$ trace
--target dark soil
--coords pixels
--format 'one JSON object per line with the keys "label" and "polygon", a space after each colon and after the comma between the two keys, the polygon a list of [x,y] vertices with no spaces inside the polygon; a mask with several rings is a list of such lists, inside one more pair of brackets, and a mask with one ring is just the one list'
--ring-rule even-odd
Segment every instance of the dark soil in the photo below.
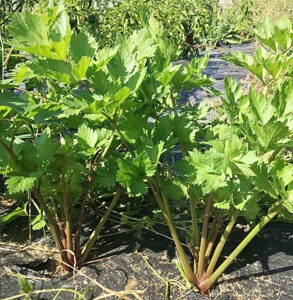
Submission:
{"label": "dark soil", "polygon": [[[8,226],[0,229],[0,300],[20,294],[20,290],[16,274],[20,273],[26,276],[33,285],[34,292],[42,289],[42,293],[32,295],[32,299],[48,299],[71,300],[75,295],[71,292],[52,293],[52,289],[61,288],[75,290],[81,292],[87,289],[86,299],[116,299],[120,298],[109,291],[118,291],[121,299],[162,300],[166,299],[201,300],[205,299],[234,300],[286,300],[293,299],[293,224],[274,222],[268,225],[261,233],[241,254],[220,279],[218,283],[208,296],[203,296],[188,288],[182,279],[175,263],[176,257],[173,243],[168,237],[168,230],[163,226],[156,228],[157,233],[144,229],[138,231],[125,226],[114,224],[108,224],[88,264],[74,275],[61,275],[56,273],[56,267],[52,259],[55,253],[53,241],[41,232],[34,233],[33,244],[27,245],[28,229],[28,218],[19,218]],[[223,80],[226,75],[231,75],[235,78],[243,80],[247,74],[241,69],[221,60],[221,55],[231,50],[228,46],[213,51],[206,73],[216,78],[215,85],[217,89],[223,90]],[[209,96],[202,89],[194,89],[183,93],[181,101],[193,104]],[[229,239],[228,248],[224,250],[222,259],[231,252],[245,234],[245,226],[239,226]],[[232,46],[232,50],[244,50],[248,52],[252,51],[251,45]],[[10,208],[1,208],[0,202],[0,216]],[[101,295],[109,296],[101,298]]]}
{"label": "dark soil", "polygon": [[[45,237],[37,239],[38,243],[34,243],[26,249],[26,241],[22,233],[23,243],[17,238],[18,243],[13,242],[16,236],[9,235],[17,229],[27,227],[18,219],[12,227],[2,229],[2,241],[0,245],[0,299],[19,294],[18,279],[13,275],[20,273],[28,277],[29,281],[33,283],[34,290],[42,290],[43,292],[37,295],[33,295],[32,299],[53,299],[56,293],[43,291],[58,288],[76,289],[81,292],[88,287],[87,299],[91,299],[110,292],[101,289],[101,285],[111,290],[126,293],[122,299],[137,299],[130,291],[135,291],[143,300],[183,299],[187,300],[220,299],[226,300],[253,299],[287,300],[292,299],[293,289],[292,281],[293,269],[293,224],[274,222],[268,225],[262,232],[242,253],[220,279],[218,284],[211,292],[209,297],[201,295],[192,290],[184,289],[184,284],[174,262],[176,258],[173,244],[166,235],[167,230],[163,227],[156,228],[157,234],[145,229],[139,232],[139,239],[137,232],[125,227],[112,224],[112,228],[106,230],[97,246],[90,263],[83,267],[75,276],[54,274],[55,268],[50,252],[51,241]],[[233,249],[245,234],[244,228],[237,228],[230,238],[228,248],[223,252],[222,260]],[[63,292],[55,299],[73,299],[73,292]],[[118,299],[118,297],[111,295],[107,299]]]}

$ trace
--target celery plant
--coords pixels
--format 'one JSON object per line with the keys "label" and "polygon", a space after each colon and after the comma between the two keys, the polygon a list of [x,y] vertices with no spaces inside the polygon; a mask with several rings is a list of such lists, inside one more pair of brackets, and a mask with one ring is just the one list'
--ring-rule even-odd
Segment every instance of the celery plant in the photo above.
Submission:
{"label": "celery plant", "polygon": [[[179,105],[178,101],[181,91],[197,87],[209,88],[213,81],[202,73],[208,62],[208,56],[193,59],[186,65],[173,64],[180,53],[171,43],[161,24],[151,16],[140,31],[136,31],[128,38],[117,36],[116,47],[99,50],[95,39],[83,31],[73,35],[63,4],[51,1],[44,11],[38,10],[33,14],[24,12],[14,17],[10,27],[13,47],[29,54],[28,61],[17,66],[8,82],[2,82],[1,87],[7,89],[0,96],[0,147],[0,171],[4,174],[9,192],[13,195],[30,191],[43,210],[65,268],[80,267],[87,258],[109,215],[123,194],[139,197],[151,191],[163,215],[175,244],[184,276],[202,292],[206,293],[235,258],[265,225],[280,213],[288,216],[292,213],[293,177],[292,154],[292,75],[289,68],[270,63],[268,55],[254,66],[254,61],[248,59],[250,69],[259,74],[259,68],[265,68],[272,77],[286,75],[285,80],[269,93],[251,90],[246,95],[239,85],[230,78],[225,79],[226,95],[222,97],[223,106],[217,109],[217,117],[211,121],[208,116],[210,107],[204,102],[195,107]],[[96,196],[105,192],[114,194],[104,214],[83,245],[81,236],[88,203],[95,205]],[[259,222],[224,262],[218,266],[219,257],[239,216]],[[186,233],[189,255],[182,244],[177,231],[177,218],[174,208],[187,211],[190,219]],[[282,26],[282,36],[288,35],[282,59],[287,67],[292,61],[292,24],[285,20],[287,26]],[[179,147],[182,158],[179,162],[171,158],[174,150]],[[37,84],[38,90],[19,87],[21,82],[29,86]],[[274,44],[279,46],[280,38],[276,35]]]}

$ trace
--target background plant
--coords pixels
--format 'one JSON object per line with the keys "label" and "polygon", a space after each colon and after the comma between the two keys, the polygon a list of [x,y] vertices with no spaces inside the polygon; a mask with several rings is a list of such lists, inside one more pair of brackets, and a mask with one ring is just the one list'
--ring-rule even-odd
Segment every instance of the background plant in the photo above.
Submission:
{"label": "background plant", "polygon": [[163,3],[157,0],[147,1],[120,0],[111,2],[103,1],[93,1],[86,3],[83,1],[66,1],[70,9],[71,22],[77,30],[84,27],[96,37],[102,48],[104,45],[114,46],[117,34],[130,35],[133,31],[142,27],[151,14],[163,24],[164,29],[168,32],[168,37],[180,50],[185,55],[189,52],[193,53],[205,48],[215,46],[218,41],[227,42],[234,42],[245,41],[250,37],[247,33],[247,12],[244,8],[236,15],[240,17],[236,19],[234,14],[224,14],[217,1],[204,0],[190,1],[179,1],[169,0]]}
{"label": "background plant", "polygon": [[233,10],[236,10],[236,15],[238,11],[239,13],[239,9],[243,5],[248,5],[249,7],[251,19],[254,24],[258,24],[262,22],[267,18],[271,19],[273,21],[277,21],[285,16],[292,20],[293,14],[293,5],[291,1],[281,0],[280,1],[274,0],[269,0],[265,2],[264,1],[256,0],[250,1],[252,0],[233,0],[233,5],[232,3]]}
{"label": "background plant", "polygon": [[254,87],[261,90],[265,94],[273,93],[278,88],[286,81],[292,78],[293,55],[292,51],[293,47],[292,42],[293,38],[292,23],[288,18],[284,17],[274,24],[270,19],[266,19],[261,25],[259,25],[255,31],[255,35],[261,43],[256,52],[253,56],[245,53],[238,52],[234,52],[227,56],[225,56],[225,59],[245,68],[254,76],[251,79]]}

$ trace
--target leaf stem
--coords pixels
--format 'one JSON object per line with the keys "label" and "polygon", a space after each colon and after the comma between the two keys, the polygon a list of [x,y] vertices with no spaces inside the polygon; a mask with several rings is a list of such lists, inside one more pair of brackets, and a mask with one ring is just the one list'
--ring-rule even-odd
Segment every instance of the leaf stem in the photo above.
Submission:
{"label": "leaf stem", "polygon": [[66,180],[65,175],[65,171],[63,167],[61,178],[62,189],[63,199],[64,211],[65,225],[66,245],[66,250],[70,250],[71,251],[66,251],[67,253],[68,259],[70,264],[73,265],[74,263],[74,258],[72,254],[73,252],[72,229],[71,231],[71,206],[68,193]]}
{"label": "leaf stem", "polygon": [[178,114],[176,106],[176,103],[173,90],[171,87],[171,100],[173,108],[173,110],[175,118],[178,118]]}
{"label": "leaf stem", "polygon": [[[83,221],[85,213],[85,209],[92,183],[92,180],[87,180],[86,185],[85,183],[85,188],[81,197],[81,207],[79,213],[79,215],[75,237],[75,252],[78,260],[81,254],[80,251],[80,238],[82,226]],[[100,162],[104,159],[110,148],[114,139],[114,134],[112,134],[107,145],[98,159],[98,162]],[[92,171],[92,165],[95,161],[97,159],[97,155],[98,151],[92,158],[90,164],[89,175],[91,175]]]}
{"label": "leaf stem", "polygon": [[159,206],[161,210],[170,231],[170,233],[175,244],[179,258],[183,268],[183,270],[186,275],[186,276],[191,283],[195,283],[196,282],[196,278],[191,267],[191,266],[188,261],[187,257],[180,240],[175,226],[173,220],[171,215],[170,217],[168,210],[165,205],[164,201],[160,193],[159,188],[156,181],[152,178],[148,178],[148,183]]}
{"label": "leaf stem", "polygon": [[260,231],[264,226],[268,223],[282,210],[282,206],[279,204],[276,208],[267,214],[250,232],[246,237],[238,246],[226,259],[207,280],[203,283],[201,288],[202,292],[206,292],[207,291],[214,285],[216,281],[227,268],[234,260]]}
{"label": "leaf stem", "polygon": [[207,237],[209,221],[210,209],[211,211],[213,197],[213,193],[211,192],[208,197],[208,199],[205,210],[204,219],[202,230],[202,234],[201,239],[199,252],[198,269],[197,275],[199,280],[201,280],[203,276],[205,267],[205,255],[207,243]]}
{"label": "leaf stem", "polygon": [[188,188],[189,201],[190,205],[191,219],[191,230],[192,238],[191,236],[192,242],[192,246],[196,248],[199,246],[199,232],[197,216],[196,209],[196,200],[190,188]]}
{"label": "leaf stem", "polygon": [[37,188],[34,188],[32,191],[34,195],[40,204],[47,218],[52,236],[55,242],[61,258],[61,260],[65,262],[66,263],[68,263],[67,256],[63,251],[64,249],[64,247],[60,237],[60,232],[59,232],[55,223],[55,221],[51,214],[51,213],[45,201]]}
{"label": "leaf stem", "polygon": [[116,123],[109,115],[105,114],[104,114],[111,126],[114,130],[115,131],[116,131],[119,136],[119,137],[121,140],[121,141],[126,149],[132,154],[133,154],[133,152],[130,147],[128,143],[121,132]]}
{"label": "leaf stem", "polygon": [[98,237],[105,223],[116,204],[121,197],[123,193],[123,190],[121,186],[119,186],[116,193],[113,198],[108,208],[96,227],[93,231],[83,248],[81,254],[80,264],[82,264],[86,259]]}
{"label": "leaf stem", "polygon": [[216,239],[219,231],[221,227],[223,219],[223,215],[219,215],[221,216],[217,216],[214,220],[214,223],[211,230],[210,236],[208,240],[208,245],[206,250],[205,257],[206,261],[208,260],[212,251],[213,246]]}
{"label": "leaf stem", "polygon": [[219,258],[223,248],[234,226],[238,216],[238,214],[234,214],[230,219],[230,220],[227,225],[224,232],[221,237],[219,242],[214,252],[205,275],[205,279],[210,277],[214,269]]}

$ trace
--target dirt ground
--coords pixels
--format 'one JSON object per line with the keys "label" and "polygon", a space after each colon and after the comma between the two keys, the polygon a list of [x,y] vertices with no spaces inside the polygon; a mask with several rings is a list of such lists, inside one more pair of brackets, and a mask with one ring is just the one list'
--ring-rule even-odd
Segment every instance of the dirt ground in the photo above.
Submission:
{"label": "dirt ground", "polygon": [[[32,299],[49,299],[69,300],[73,299],[73,292],[62,292],[55,298],[57,292],[44,291],[61,288],[82,291],[88,289],[86,299],[94,299],[103,295],[109,296],[96,299],[119,299],[118,295],[123,299],[163,300],[167,299],[200,300],[206,299],[237,300],[291,300],[293,293],[293,224],[280,223],[276,222],[267,226],[262,232],[245,250],[220,279],[219,282],[209,295],[204,296],[189,288],[181,278],[175,263],[176,258],[174,246],[167,236],[167,230],[162,226],[156,229],[157,234],[145,229],[138,233],[129,228],[114,225],[105,232],[92,257],[90,262],[73,276],[69,274],[57,276],[55,266],[52,260],[47,258],[53,254],[52,243],[48,237],[44,236],[37,239],[34,244],[28,245],[25,240],[21,241],[25,236],[24,224],[18,221],[13,228],[1,229],[0,256],[0,300],[19,294],[18,280],[14,274],[19,273],[27,276],[28,280],[33,283],[34,291],[43,290],[40,294],[33,295]],[[229,240],[229,248],[225,249],[222,259],[233,249],[245,233],[243,228],[238,228]],[[23,236],[19,235],[22,231]]]}

